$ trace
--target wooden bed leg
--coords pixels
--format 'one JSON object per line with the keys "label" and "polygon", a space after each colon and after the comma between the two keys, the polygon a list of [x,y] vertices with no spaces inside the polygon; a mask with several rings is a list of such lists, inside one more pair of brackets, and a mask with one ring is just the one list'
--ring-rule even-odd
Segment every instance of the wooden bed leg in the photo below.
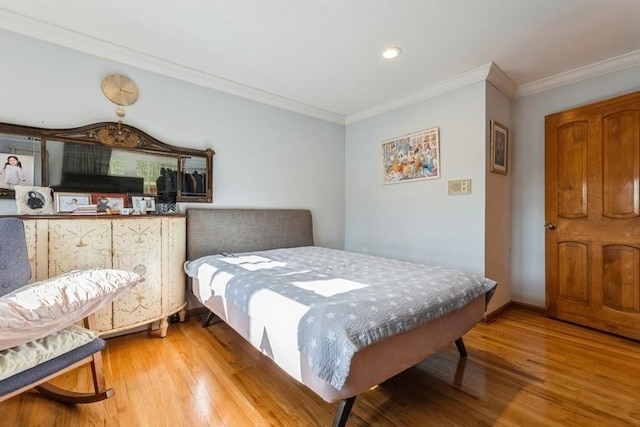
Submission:
{"label": "wooden bed leg", "polygon": [[334,418],[333,427],[343,427],[345,426],[357,396],[352,397],[348,398],[341,401],[338,407],[338,409]]}
{"label": "wooden bed leg", "polygon": [[459,337],[455,342],[457,348],[461,357],[467,357],[467,353],[466,350],[462,337]]}
{"label": "wooden bed leg", "polygon": [[211,325],[211,323],[214,317],[214,313],[210,311],[206,319],[203,321],[202,326],[204,328],[205,328]]}

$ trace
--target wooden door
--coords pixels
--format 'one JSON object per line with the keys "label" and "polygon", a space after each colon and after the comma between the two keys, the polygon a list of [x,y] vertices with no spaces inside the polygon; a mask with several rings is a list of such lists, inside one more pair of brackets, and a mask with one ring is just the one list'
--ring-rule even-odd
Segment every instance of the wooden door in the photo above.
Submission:
{"label": "wooden door", "polygon": [[549,316],[640,340],[640,92],[551,115],[546,117],[545,176],[546,254],[546,303]]}

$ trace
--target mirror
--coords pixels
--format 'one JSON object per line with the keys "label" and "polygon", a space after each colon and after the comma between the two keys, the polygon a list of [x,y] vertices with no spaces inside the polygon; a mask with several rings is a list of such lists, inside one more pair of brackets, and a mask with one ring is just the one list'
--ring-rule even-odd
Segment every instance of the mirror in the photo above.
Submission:
{"label": "mirror", "polygon": [[[4,123],[0,123],[0,161],[6,166],[0,179],[0,198],[14,198],[13,186],[17,179],[20,185],[50,186],[57,192],[126,193],[140,195],[154,195],[161,202],[212,202],[212,164],[214,151],[210,149],[200,150],[176,147],[164,143],[135,128],[119,122],[105,122],[71,129],[47,129]],[[18,158],[23,169],[17,169],[16,161],[8,158]],[[26,178],[22,181],[18,180],[20,173]]]}

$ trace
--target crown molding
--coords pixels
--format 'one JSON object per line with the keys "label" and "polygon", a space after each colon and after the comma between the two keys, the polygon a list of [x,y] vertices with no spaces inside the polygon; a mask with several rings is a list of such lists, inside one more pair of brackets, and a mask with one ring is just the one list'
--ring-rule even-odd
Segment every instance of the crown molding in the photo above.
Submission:
{"label": "crown molding", "polygon": [[640,65],[640,50],[605,60],[536,81],[518,86],[493,62],[432,85],[345,116],[304,104],[267,92],[212,75],[174,62],[168,61],[81,33],[73,31],[4,9],[0,7],[0,28],[20,34],[121,63],[254,101],[340,125],[347,125],[391,111],[485,80],[489,82],[508,97],[512,99],[526,96]]}
{"label": "crown molding", "polygon": [[490,63],[435,84],[410,93],[373,106],[364,110],[345,116],[345,124],[349,125],[375,116],[426,100],[434,97],[477,82],[486,80],[493,65],[494,64]]}
{"label": "crown molding", "polygon": [[508,75],[494,63],[491,62],[487,79],[490,83],[510,99],[513,99],[516,92],[518,86],[514,83]]}
{"label": "crown molding", "polygon": [[518,98],[534,94],[555,88],[575,83],[632,67],[640,65],[640,49],[629,53],[608,59],[549,77],[529,83],[518,86],[514,98]]}
{"label": "crown molding", "polygon": [[304,115],[339,124],[344,125],[344,116],[307,105],[267,92],[212,75],[201,71],[143,53],[81,33],[70,30],[0,8],[0,28],[99,57],[104,58],[149,71],[248,99]]}

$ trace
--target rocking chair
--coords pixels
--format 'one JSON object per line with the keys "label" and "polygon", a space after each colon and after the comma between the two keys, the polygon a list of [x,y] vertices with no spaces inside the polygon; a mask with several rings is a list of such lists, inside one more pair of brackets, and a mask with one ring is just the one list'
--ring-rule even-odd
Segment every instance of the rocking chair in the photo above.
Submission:
{"label": "rocking chair", "polygon": [[[0,326],[0,402],[32,388],[51,398],[68,403],[88,403],[100,401],[111,397],[114,393],[113,389],[107,388],[103,371],[101,352],[105,346],[105,341],[98,337],[94,327],[93,312],[142,280],[137,274],[115,270],[81,270],[29,285],[31,274],[23,222],[17,218],[0,218]],[[59,388],[48,382],[53,378],[87,363],[91,366],[93,392],[75,392]],[[48,322],[48,317],[59,308],[54,305],[63,299],[68,304],[67,295],[81,295],[82,301],[74,301],[71,307],[67,305],[58,310],[60,315]],[[110,294],[97,296],[91,300],[87,296],[94,287],[107,290]],[[75,325],[85,317],[85,328]],[[58,292],[47,300],[46,292]],[[19,341],[24,336],[24,342]]]}

